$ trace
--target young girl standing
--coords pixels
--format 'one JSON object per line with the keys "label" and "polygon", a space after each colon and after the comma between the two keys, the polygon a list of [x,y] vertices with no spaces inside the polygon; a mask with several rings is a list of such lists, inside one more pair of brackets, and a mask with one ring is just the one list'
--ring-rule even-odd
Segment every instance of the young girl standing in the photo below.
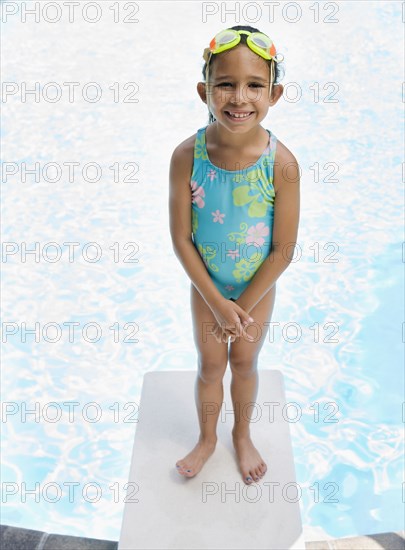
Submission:
{"label": "young girl standing", "polygon": [[263,128],[260,124],[282,95],[284,87],[277,82],[280,58],[271,39],[257,29],[247,26],[235,26],[219,32],[205,49],[203,73],[205,80],[197,85],[198,94],[209,110],[209,123],[177,146],[172,155],[170,167],[170,228],[173,248],[191,281],[190,294],[194,340],[198,354],[198,373],[195,386],[195,395],[200,431],[198,442],[191,452],[176,463],[177,471],[188,478],[196,475],[213,452],[217,443],[216,427],[223,400],[223,377],[229,360],[232,377],[230,388],[235,418],[232,436],[240,471],[245,484],[261,479],[268,468],[250,438],[249,403],[255,402],[258,388],[258,356],[266,336],[275,301],[276,281],[291,262],[296,244],[299,219],[299,169],[297,160],[272,132]]}

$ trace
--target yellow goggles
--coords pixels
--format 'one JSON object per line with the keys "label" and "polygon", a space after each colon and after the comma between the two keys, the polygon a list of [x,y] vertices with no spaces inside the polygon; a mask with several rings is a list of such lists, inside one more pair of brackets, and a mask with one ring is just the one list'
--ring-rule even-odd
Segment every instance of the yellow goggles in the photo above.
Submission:
{"label": "yellow goggles", "polygon": [[243,30],[227,29],[219,32],[211,41],[208,48],[205,49],[203,57],[207,63],[210,56],[210,54],[217,54],[230,49],[238,45],[241,39],[242,34],[248,35],[246,43],[251,50],[266,60],[274,59],[275,62],[281,62],[284,58],[281,54],[277,54],[275,46],[270,37],[260,32],[251,32]]}

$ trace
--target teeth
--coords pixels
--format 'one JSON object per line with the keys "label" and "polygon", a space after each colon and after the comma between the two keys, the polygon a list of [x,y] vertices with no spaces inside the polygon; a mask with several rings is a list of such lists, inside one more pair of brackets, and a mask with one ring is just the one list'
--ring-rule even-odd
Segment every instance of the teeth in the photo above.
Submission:
{"label": "teeth", "polygon": [[229,112],[230,116],[237,118],[245,118],[251,114],[249,113],[235,113]]}

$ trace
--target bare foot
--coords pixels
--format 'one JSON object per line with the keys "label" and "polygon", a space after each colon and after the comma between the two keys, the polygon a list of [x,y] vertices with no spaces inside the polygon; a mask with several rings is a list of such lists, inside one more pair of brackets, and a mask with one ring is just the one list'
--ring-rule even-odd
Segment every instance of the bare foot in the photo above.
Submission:
{"label": "bare foot", "polygon": [[208,458],[214,452],[216,445],[216,440],[211,440],[209,441],[200,439],[192,451],[181,460],[177,461],[176,466],[178,472],[186,477],[193,477],[200,471]]}
{"label": "bare foot", "polygon": [[254,446],[249,435],[240,436],[236,435],[232,432],[234,445],[243,479],[245,483],[249,485],[254,481],[259,481],[265,474],[267,470],[267,466]]}

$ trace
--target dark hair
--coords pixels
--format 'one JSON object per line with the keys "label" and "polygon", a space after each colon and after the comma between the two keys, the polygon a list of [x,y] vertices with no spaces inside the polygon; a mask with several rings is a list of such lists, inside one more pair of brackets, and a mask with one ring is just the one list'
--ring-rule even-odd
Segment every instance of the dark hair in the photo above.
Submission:
{"label": "dark hair", "polygon": [[[284,67],[281,62],[276,63],[274,60],[264,60],[268,65],[271,71],[271,64],[273,64],[273,68],[274,80],[273,85],[277,85],[284,75]],[[250,26],[237,25],[229,28],[236,30],[245,30],[251,32],[263,32],[258,29]],[[206,79],[207,62],[205,62],[202,69],[203,78]],[[243,34],[241,36],[240,44],[247,44],[247,36]],[[209,116],[208,123],[210,124],[216,120],[209,110]],[[216,56],[212,54],[209,65],[211,69]]]}

